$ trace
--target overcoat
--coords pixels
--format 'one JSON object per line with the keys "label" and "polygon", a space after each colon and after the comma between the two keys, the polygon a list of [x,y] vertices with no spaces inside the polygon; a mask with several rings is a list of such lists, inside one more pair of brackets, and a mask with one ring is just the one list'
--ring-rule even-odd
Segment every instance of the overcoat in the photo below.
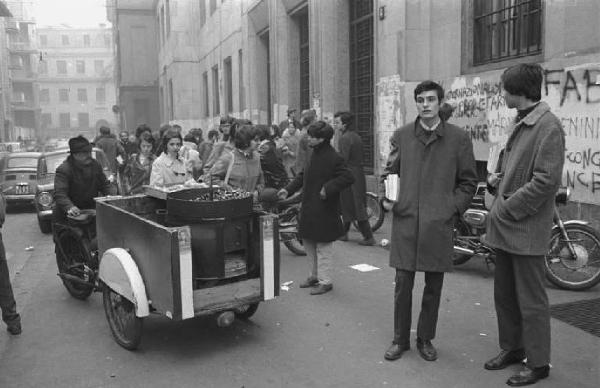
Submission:
{"label": "overcoat", "polygon": [[342,191],[341,196],[341,208],[343,220],[347,222],[355,220],[362,221],[368,219],[366,208],[366,181],[363,169],[363,143],[358,133],[353,130],[345,130],[339,138],[339,152],[352,172],[354,177],[354,183],[348,188]]}
{"label": "overcoat", "polygon": [[[302,199],[299,224],[299,233],[300,237],[319,242],[331,242],[339,238],[344,232],[340,216],[339,197],[341,191],[352,184],[354,179],[352,173],[347,167],[343,159],[328,142],[323,142],[313,149],[309,160],[304,169],[285,188],[290,195],[302,188]],[[320,197],[321,188],[325,189],[326,197],[323,201]]]}
{"label": "overcoat", "polygon": [[545,102],[540,102],[532,111],[519,122],[515,124],[504,149],[501,163],[498,164],[497,171],[504,174],[497,189],[497,195],[490,211],[485,242],[491,246],[518,255],[543,255],[547,253],[552,227],[554,208],[554,197],[560,185],[564,161],[565,139],[561,124]]}
{"label": "overcoat", "polygon": [[393,216],[390,257],[390,266],[400,269],[412,271],[452,272],[453,233],[454,223],[469,205],[476,190],[477,180],[476,167],[470,135],[456,126],[442,121],[430,135],[425,132],[418,120],[395,131],[390,141],[391,145],[390,157],[382,175],[399,174],[400,188],[396,203],[393,208]]}

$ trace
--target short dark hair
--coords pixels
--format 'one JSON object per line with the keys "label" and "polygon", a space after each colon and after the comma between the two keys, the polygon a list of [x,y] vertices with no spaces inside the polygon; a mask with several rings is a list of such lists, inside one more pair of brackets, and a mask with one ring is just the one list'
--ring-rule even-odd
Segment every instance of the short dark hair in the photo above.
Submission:
{"label": "short dark hair", "polygon": [[250,125],[243,125],[236,129],[234,136],[234,146],[239,149],[245,149],[249,147],[251,142],[256,136],[256,132],[254,127]]}
{"label": "short dark hair", "polygon": [[162,149],[166,154],[167,149],[167,145],[169,141],[173,138],[178,138],[182,143],[183,141],[182,137],[181,135],[178,130],[177,130],[173,128],[168,128],[164,133],[162,137]]}
{"label": "short dark hair", "polygon": [[438,97],[438,101],[442,101],[444,97],[444,90],[441,85],[431,80],[427,80],[420,83],[415,87],[414,92],[414,98],[416,102],[417,96],[422,93],[428,91],[432,91],[430,90],[436,91]]}
{"label": "short dark hair", "polygon": [[255,133],[258,137],[260,141],[266,140],[267,139],[271,140],[271,133],[268,125],[259,124],[254,127],[255,129]]}
{"label": "short dark hair", "polygon": [[141,134],[144,132],[148,132],[152,133],[152,129],[147,125],[145,124],[141,124],[136,128],[135,133],[136,138],[140,138]]}
{"label": "short dark hair", "polygon": [[455,107],[450,104],[446,102],[445,102],[440,105],[438,114],[442,121],[446,122],[447,121],[451,118]]}
{"label": "short dark hair", "polygon": [[501,78],[503,89],[512,94],[518,96],[523,96],[532,101],[536,102],[541,100],[541,90],[543,79],[543,68],[538,64],[517,64],[506,69],[502,75]]}
{"label": "short dark hair", "polygon": [[339,117],[342,124],[346,125],[346,129],[350,129],[353,122],[354,116],[351,112],[347,111],[339,111],[334,114],[334,118]]}
{"label": "short dark hair", "polygon": [[233,116],[226,115],[220,117],[220,125],[226,125],[226,124],[230,125],[234,123],[235,119]]}
{"label": "short dark hair", "polygon": [[109,128],[105,126],[101,126],[99,129],[100,134],[105,135],[107,135],[111,133],[110,128]]}
{"label": "short dark hair", "polygon": [[323,139],[328,143],[332,139],[334,132],[332,127],[326,122],[322,120],[320,120],[313,123],[308,127],[307,132],[311,137]]}
{"label": "short dark hair", "polygon": [[272,124],[271,127],[273,129],[274,135],[273,133],[273,138],[279,138],[282,136],[282,132],[280,128],[277,124]]}
{"label": "short dark hair", "polygon": [[144,141],[151,144],[154,148],[155,142],[155,138],[152,136],[151,132],[145,131],[144,131],[140,134],[139,138],[139,142],[138,147],[141,146],[142,141]]}

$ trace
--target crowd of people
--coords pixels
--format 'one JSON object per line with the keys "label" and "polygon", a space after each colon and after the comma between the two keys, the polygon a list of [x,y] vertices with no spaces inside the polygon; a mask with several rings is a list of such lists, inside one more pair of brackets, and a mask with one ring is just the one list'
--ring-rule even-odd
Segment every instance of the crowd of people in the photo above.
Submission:
{"label": "crowd of people", "polygon": [[[303,191],[298,232],[303,241],[309,261],[308,277],[300,284],[300,288],[311,288],[311,295],[323,294],[334,289],[330,271],[336,240],[347,241],[349,224],[356,221],[363,237],[359,244],[374,245],[365,209],[365,181],[362,156],[363,144],[354,126],[352,112],[337,112],[332,124],[317,119],[314,109],[303,111],[298,120],[295,109],[289,109],[285,120],[278,125],[254,125],[248,120],[223,117],[217,130],[210,130],[205,141],[201,129],[193,128],[183,137],[180,125],[165,125],[155,132],[145,125],[140,125],[133,136],[121,131],[118,139],[104,126],[94,143],[110,158],[111,168],[123,176],[125,194],[140,192],[143,185],[166,185],[186,182],[191,179],[243,189],[258,194],[266,188],[274,189],[276,196],[283,199],[299,190]],[[518,386],[532,384],[548,376],[550,359],[550,321],[548,300],[544,286],[544,258],[552,227],[554,196],[561,182],[565,141],[560,122],[541,99],[543,71],[539,65],[519,64],[507,69],[501,78],[507,107],[518,111],[504,149],[488,178],[488,190],[496,194],[490,213],[486,243],[497,250],[494,290],[501,352],[483,365],[486,370],[499,370],[527,358],[527,369],[507,379],[507,385]],[[410,348],[412,293],[416,272],[424,272],[425,285],[416,332],[416,346],[423,360],[434,361],[438,356],[432,341],[435,336],[444,274],[452,270],[453,230],[455,221],[468,207],[475,192],[478,179],[471,138],[466,131],[448,122],[449,112],[443,105],[444,89],[434,81],[424,81],[415,87],[414,98],[418,114],[414,121],[396,130],[390,140],[390,154],[380,179],[396,173],[402,185],[393,201],[390,264],[395,269],[394,314],[394,337],[383,358],[391,361],[399,359]],[[91,206],[97,192],[110,193],[110,188],[99,166],[90,161],[91,145],[84,137],[69,140],[71,155],[58,169],[55,183],[57,207],[65,213],[76,214],[81,207]],[[20,334],[21,327],[8,277],[4,252],[0,234],[0,301],[2,316],[11,334]],[[0,200],[0,227],[4,217],[3,204]],[[78,179],[70,179],[75,174],[84,174]],[[90,181],[94,184],[68,185]]]}

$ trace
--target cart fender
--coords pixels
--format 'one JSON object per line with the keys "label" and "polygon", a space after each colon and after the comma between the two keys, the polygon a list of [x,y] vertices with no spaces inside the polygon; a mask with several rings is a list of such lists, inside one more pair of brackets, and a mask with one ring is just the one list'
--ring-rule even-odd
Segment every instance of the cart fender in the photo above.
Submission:
{"label": "cart fender", "polygon": [[128,252],[122,248],[110,248],[102,256],[99,269],[99,278],[110,288],[114,291],[130,301],[136,306],[136,317],[144,317],[149,315],[149,305],[143,280],[136,264]]}
{"label": "cart fender", "polygon": [[[567,220],[569,221],[564,221],[563,224],[564,226],[573,225],[588,225],[589,223],[589,222],[581,220]],[[556,230],[560,230],[559,226],[556,224],[555,224],[552,229],[552,231]]]}

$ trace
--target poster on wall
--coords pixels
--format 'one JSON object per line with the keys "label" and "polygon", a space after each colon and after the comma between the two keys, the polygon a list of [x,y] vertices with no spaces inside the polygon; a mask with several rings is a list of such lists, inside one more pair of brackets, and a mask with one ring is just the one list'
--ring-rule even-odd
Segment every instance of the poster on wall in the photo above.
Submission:
{"label": "poster on wall", "polygon": [[[600,63],[585,64],[571,67],[561,67],[549,63],[543,64],[545,75],[542,87],[542,100],[549,104],[553,112],[560,120],[564,130],[566,142],[565,163],[563,171],[563,185],[571,188],[573,193],[571,199],[581,202],[600,205]],[[508,137],[506,130],[516,114],[516,110],[507,108],[503,95],[500,81],[501,71],[497,71],[468,77],[457,77],[442,83],[446,91],[446,101],[455,106],[453,116],[449,121],[466,129],[471,135],[477,160],[487,160],[490,153],[490,147],[501,145]]]}
{"label": "poster on wall", "polygon": [[377,112],[378,116],[378,154],[376,155],[379,160],[379,166],[385,165],[389,153],[390,145],[389,140],[395,130],[404,124],[403,117],[403,98],[404,84],[400,79],[399,74],[380,78],[377,87],[378,108]]}

